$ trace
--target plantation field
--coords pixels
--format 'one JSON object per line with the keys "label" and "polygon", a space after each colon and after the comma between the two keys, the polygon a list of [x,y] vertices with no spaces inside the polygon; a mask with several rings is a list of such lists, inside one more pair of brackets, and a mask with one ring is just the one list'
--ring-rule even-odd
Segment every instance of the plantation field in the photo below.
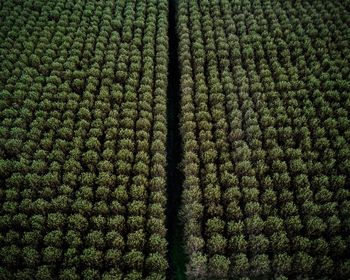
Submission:
{"label": "plantation field", "polygon": [[350,1],[328,0],[284,1],[278,0],[2,0],[0,4],[0,280],[52,279],[67,280],[89,279],[94,280],[180,279],[219,280],[350,279]]}
{"label": "plantation field", "polygon": [[184,235],[189,261],[186,274],[193,279],[350,279],[350,219],[349,183],[350,167],[350,71],[350,19],[348,7],[340,1],[233,1],[221,0],[185,1],[179,1],[178,25],[181,78],[181,132],[184,144],[183,171],[185,175],[182,211],[185,226]]}
{"label": "plantation field", "polygon": [[167,2],[162,0],[128,1],[36,1],[1,1],[0,80],[1,95],[0,100],[1,115],[0,132],[0,185],[0,279],[163,279],[167,268],[165,228],[166,99],[168,47],[167,30]]}

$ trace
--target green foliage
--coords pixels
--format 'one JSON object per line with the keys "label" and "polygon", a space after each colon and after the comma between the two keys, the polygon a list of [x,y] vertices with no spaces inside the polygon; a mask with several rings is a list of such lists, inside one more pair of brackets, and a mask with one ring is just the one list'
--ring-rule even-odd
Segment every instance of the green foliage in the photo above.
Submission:
{"label": "green foliage", "polygon": [[[188,259],[186,274],[189,279],[350,279],[349,247],[350,223],[349,214],[350,134],[349,1],[250,1],[210,0],[200,1],[178,0],[177,5],[177,28],[181,99],[179,128],[182,138],[183,159],[180,168],[184,176],[181,212],[185,249]],[[172,141],[172,135],[167,139],[167,82],[169,69],[168,56],[168,24],[169,2],[164,0],[136,1],[3,1],[0,6],[0,186],[0,279],[164,279],[168,268],[166,216],[168,203],[165,188],[167,180],[167,141]]]}
{"label": "green foliage", "polygon": [[0,25],[2,61],[0,75],[0,183],[2,187],[0,191],[0,256],[1,278],[13,279],[164,279],[167,267],[167,247],[165,223],[166,106],[168,44],[167,33],[167,2],[163,0],[144,2],[117,1],[78,3],[49,0],[33,2],[3,1],[0,8]]}
{"label": "green foliage", "polygon": [[[181,74],[181,106],[180,127],[184,153],[181,167],[185,176],[181,212],[184,223],[185,244],[189,259],[187,273],[188,279],[312,279],[346,279],[348,258],[348,247],[344,241],[349,233],[347,208],[349,196],[344,179],[348,177],[349,156],[347,131],[349,115],[345,112],[350,100],[345,93],[349,77],[348,60],[350,53],[341,49],[349,46],[349,40],[343,33],[346,29],[346,14],[341,6],[331,1],[304,3],[234,1],[182,1],[178,2],[179,59]],[[333,41],[335,50],[329,45],[328,41]],[[230,261],[229,265],[225,264],[224,258]],[[337,44],[334,38],[341,40]]]}

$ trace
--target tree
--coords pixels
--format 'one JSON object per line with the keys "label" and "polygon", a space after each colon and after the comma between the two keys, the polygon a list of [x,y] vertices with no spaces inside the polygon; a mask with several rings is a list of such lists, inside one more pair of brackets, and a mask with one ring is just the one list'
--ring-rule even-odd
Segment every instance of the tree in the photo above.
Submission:
{"label": "tree", "polygon": [[[35,275],[35,278],[38,279],[42,280],[47,279],[53,279],[53,275],[52,267],[49,265],[42,265],[40,266],[39,266]],[[33,275],[32,273],[31,275]]]}
{"label": "tree", "polygon": [[[166,239],[157,233],[153,233],[149,238],[147,245],[148,250],[152,253],[158,252],[163,255],[166,253],[167,249],[167,244]],[[203,247],[203,240],[200,241],[201,245],[198,247]],[[193,244],[199,242],[194,241]]]}
{"label": "tree", "polygon": [[286,233],[282,232],[280,233],[276,232],[275,234],[274,232],[270,238],[270,243],[272,248],[274,252],[283,252],[289,248],[289,240]]}
{"label": "tree", "polygon": [[84,232],[87,228],[88,226],[88,222],[86,218],[80,214],[73,214],[68,217],[68,225],[73,229],[79,232]]}
{"label": "tree", "polygon": [[193,254],[189,256],[189,263],[187,264],[186,271],[187,277],[190,279],[202,279],[206,277],[207,275],[207,256],[199,252],[194,252]]}
{"label": "tree", "polygon": [[36,249],[29,247],[24,247],[22,250],[22,255],[25,265],[28,267],[34,268],[38,266],[40,260],[40,256],[38,251]]}
{"label": "tree", "polygon": [[250,252],[257,253],[263,253],[267,251],[269,246],[269,241],[264,235],[260,234],[259,235],[253,236],[249,236],[249,240],[248,245],[249,243],[249,248]]}
{"label": "tree", "polygon": [[211,254],[223,254],[225,251],[227,245],[227,241],[225,237],[223,235],[219,234],[216,233],[208,238],[207,241],[207,249],[210,255]]}
{"label": "tree", "polygon": [[88,267],[100,267],[102,263],[102,256],[103,256],[101,251],[97,250],[93,247],[91,247],[83,250],[81,257],[81,261]]}
{"label": "tree", "polygon": [[142,229],[129,233],[128,235],[127,242],[127,246],[129,250],[133,250],[133,249],[142,251],[145,244],[145,234]]}
{"label": "tree", "polygon": [[270,271],[270,262],[268,256],[265,254],[257,254],[257,255],[253,257],[250,263],[250,270],[253,276],[267,275]]}
{"label": "tree", "polygon": [[75,268],[65,268],[60,271],[59,279],[62,280],[78,280],[79,278],[79,276]]}
{"label": "tree", "polygon": [[262,232],[262,228],[263,230],[264,223],[260,216],[256,215],[253,216],[245,219],[245,223],[246,229],[248,234],[256,234]]}
{"label": "tree", "polygon": [[121,272],[117,269],[112,268],[112,269],[108,270],[110,271],[105,271],[102,276],[102,280],[122,280],[122,276],[123,276]]}
{"label": "tree", "polygon": [[226,209],[226,214],[228,219],[237,220],[239,220],[243,218],[243,214],[239,205],[237,202],[233,202],[229,204]]}
{"label": "tree", "polygon": [[139,251],[135,250],[131,250],[123,256],[123,261],[126,266],[127,267],[131,270],[141,271],[143,267],[144,257],[143,253]]}
{"label": "tree", "polygon": [[166,271],[167,267],[168,269],[168,264],[166,258],[162,255],[159,253],[151,253],[146,259],[146,269],[152,272],[158,272],[158,273]]}
{"label": "tree", "polygon": [[240,235],[233,235],[228,241],[228,247],[232,252],[241,253],[246,253],[247,251],[248,243],[246,240],[244,235],[242,234],[238,234]]}
{"label": "tree", "polygon": [[98,154],[94,151],[90,150],[83,154],[83,162],[88,165],[96,166],[98,162],[99,158]]}
{"label": "tree", "polygon": [[286,253],[281,253],[275,255],[272,261],[272,266],[273,270],[276,275],[287,275],[291,272],[292,264],[292,257],[290,256]]}
{"label": "tree", "polygon": [[86,242],[85,244],[88,246],[93,247],[97,249],[103,249],[105,244],[104,235],[99,231],[95,230],[88,233],[85,238]]}
{"label": "tree", "polygon": [[240,253],[233,256],[233,258],[232,265],[233,263],[232,272],[233,276],[243,276],[248,275],[249,271],[249,262],[247,257],[246,254],[242,253]]}
{"label": "tree", "polygon": [[44,263],[51,264],[55,264],[60,262],[62,257],[62,249],[56,247],[50,246],[48,246],[42,250],[42,256]]}
{"label": "tree", "polygon": [[220,255],[216,254],[209,259],[208,266],[209,270],[208,273],[209,277],[219,278],[223,278],[227,277],[230,266],[230,260],[226,257],[224,255]]}
{"label": "tree", "polygon": [[83,270],[82,274],[83,278],[88,280],[99,279],[100,276],[99,271],[93,268],[87,268]]}
{"label": "tree", "polygon": [[293,271],[298,274],[305,275],[312,272],[312,267],[314,263],[314,259],[308,254],[304,252],[297,252],[293,257]]}
{"label": "tree", "polygon": [[301,222],[300,217],[298,215],[294,215],[286,219],[285,224],[286,227],[288,231],[292,234],[297,234],[303,227],[302,223]]}
{"label": "tree", "polygon": [[53,230],[55,231],[48,232],[44,238],[44,242],[46,246],[53,246],[58,248],[62,246],[63,240],[63,233],[59,230]]}
{"label": "tree", "polygon": [[221,219],[215,217],[211,219],[209,219],[207,220],[206,225],[206,234],[209,236],[213,235],[215,233],[223,233],[225,224]]}

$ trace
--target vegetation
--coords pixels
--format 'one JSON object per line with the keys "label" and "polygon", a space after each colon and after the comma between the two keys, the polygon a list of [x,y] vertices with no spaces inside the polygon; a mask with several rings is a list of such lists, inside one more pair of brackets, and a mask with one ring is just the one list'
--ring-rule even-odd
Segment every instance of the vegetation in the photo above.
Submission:
{"label": "vegetation", "polygon": [[0,280],[51,279],[67,280],[86,279],[96,280],[177,279],[261,279],[350,279],[350,1],[322,0],[309,1],[251,0],[143,0],[2,0],[0,7]]}
{"label": "vegetation", "polygon": [[181,129],[184,151],[182,167],[185,176],[182,211],[186,251],[188,256],[187,275],[189,279],[350,279],[349,179],[350,169],[350,75],[349,66],[350,60],[349,13],[340,1],[248,1],[210,0],[196,1],[180,0],[178,16],[179,51],[181,74]]}
{"label": "vegetation", "polygon": [[74,1],[59,0],[39,1],[1,1],[0,8],[0,91],[0,279],[164,279],[168,264],[166,257],[167,248],[165,222],[166,196],[165,192],[166,138],[166,94],[168,57],[167,20],[168,3],[164,0],[138,1],[134,0]]}

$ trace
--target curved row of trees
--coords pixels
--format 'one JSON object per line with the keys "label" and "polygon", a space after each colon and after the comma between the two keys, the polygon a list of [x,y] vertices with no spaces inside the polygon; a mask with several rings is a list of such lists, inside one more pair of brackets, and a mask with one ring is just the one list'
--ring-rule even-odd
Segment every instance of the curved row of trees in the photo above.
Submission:
{"label": "curved row of trees", "polygon": [[183,171],[185,176],[182,212],[186,251],[189,257],[187,276],[191,279],[348,279],[350,275],[350,198],[349,185],[350,163],[350,67],[350,44],[348,15],[342,4],[331,1],[306,1],[298,2],[272,1],[239,1],[219,0],[189,1],[183,0],[179,2],[178,20],[179,50],[181,74],[181,132],[184,145]]}
{"label": "curved row of trees", "polygon": [[165,172],[167,56],[167,1],[160,0],[140,1],[78,1],[2,1],[0,5],[0,58],[0,91],[0,258],[0,279],[164,279],[167,266],[165,216],[166,199],[165,188]]}

